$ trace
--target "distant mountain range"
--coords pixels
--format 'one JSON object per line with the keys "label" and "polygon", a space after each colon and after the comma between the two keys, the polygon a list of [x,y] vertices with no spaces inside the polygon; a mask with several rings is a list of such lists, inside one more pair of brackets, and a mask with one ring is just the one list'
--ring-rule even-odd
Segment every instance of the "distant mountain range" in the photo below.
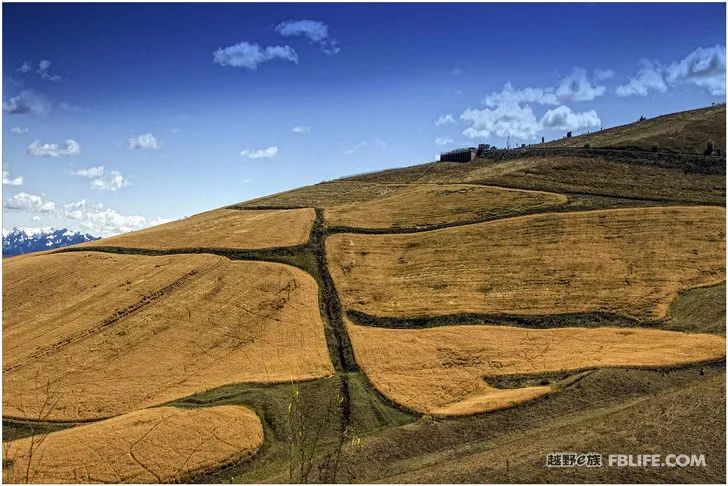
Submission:
{"label": "distant mountain range", "polygon": [[53,249],[99,239],[99,237],[72,231],[65,228],[61,229],[45,229],[13,228],[13,230],[3,230],[3,235],[2,254],[3,258],[33,252]]}

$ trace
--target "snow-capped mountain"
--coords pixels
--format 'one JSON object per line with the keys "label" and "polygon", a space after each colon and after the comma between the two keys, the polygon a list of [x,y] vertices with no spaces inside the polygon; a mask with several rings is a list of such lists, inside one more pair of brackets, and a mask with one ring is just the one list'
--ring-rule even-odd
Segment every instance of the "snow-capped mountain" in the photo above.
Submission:
{"label": "snow-capped mountain", "polygon": [[100,238],[87,234],[83,234],[66,229],[42,228],[13,228],[13,230],[7,230],[3,229],[3,234],[2,257],[8,257],[32,252],[52,249],[99,239]]}

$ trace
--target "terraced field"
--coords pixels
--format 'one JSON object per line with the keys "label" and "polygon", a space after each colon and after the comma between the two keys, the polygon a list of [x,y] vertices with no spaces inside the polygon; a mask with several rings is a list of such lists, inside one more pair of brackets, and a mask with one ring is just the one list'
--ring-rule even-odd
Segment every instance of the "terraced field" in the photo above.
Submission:
{"label": "terraced field", "polygon": [[[549,375],[567,374],[582,370],[610,367],[652,368],[674,366],[718,360],[725,357],[725,339],[719,336],[704,334],[690,334],[648,329],[623,329],[603,327],[598,329],[570,328],[537,330],[507,326],[451,326],[413,330],[372,328],[348,323],[357,360],[379,391],[395,402],[419,413],[444,416],[468,415],[511,407],[553,392],[558,388],[548,382]],[[502,387],[510,379],[512,386]]]}
{"label": "terraced field", "polygon": [[254,454],[263,442],[263,432],[259,419],[252,411],[240,406],[222,406],[196,409],[161,407],[136,411],[122,416],[49,434],[36,444],[30,455],[32,437],[5,443],[5,458],[12,458],[12,468],[3,468],[3,481],[14,483],[36,482],[45,483],[152,483],[184,481],[196,474],[216,469]]}
{"label": "terraced field", "polygon": [[320,184],[252,201],[238,207],[285,207],[309,206],[325,208],[325,216],[328,226],[360,228],[397,228],[420,227],[454,224],[498,217],[518,212],[544,210],[565,204],[568,200],[564,195],[539,191],[517,190],[479,185],[453,184],[370,184],[354,182],[334,182]]}
{"label": "terraced field", "polygon": [[681,289],[720,283],[725,280],[725,210],[717,207],[671,207],[595,211],[527,216],[409,235],[335,235],[327,240],[327,252],[332,273],[343,302],[348,309],[383,317],[446,315],[465,313],[535,315],[599,312],[619,314],[637,319],[656,319],[664,316],[670,303]]}
{"label": "terraced field", "polygon": [[[22,418],[38,417],[36,398],[38,384],[52,383],[56,404],[46,420],[84,420],[104,418],[169,401],[201,391],[232,383],[272,383],[312,379],[332,374],[319,308],[317,287],[313,278],[299,269],[275,263],[236,261],[210,255],[186,255],[154,257],[75,252],[24,258],[8,261],[4,319],[4,354],[3,397],[4,415]],[[68,275],[65,268],[84,276]]]}
{"label": "terraced field", "polygon": [[291,246],[305,243],[308,239],[315,218],[313,209],[303,209],[272,211],[246,211],[222,208],[150,228],[128,233],[83,244],[83,247],[98,247],[105,246],[162,250],[201,248],[249,249],[256,249]]}
{"label": "terraced field", "polygon": [[350,203],[335,206],[326,210],[326,222],[332,226],[366,227],[374,228],[411,227],[450,224],[483,219],[520,211],[532,211],[562,205],[568,201],[564,195],[532,191],[511,190],[492,187],[460,184],[462,185],[414,185],[408,190],[398,190],[389,195],[371,201]]}
{"label": "terraced field", "polygon": [[[323,183],[241,203],[160,226],[62,250],[3,260],[3,479],[7,482],[489,482],[723,482],[725,478],[725,158],[631,152],[657,140],[668,151],[691,150],[725,129],[725,106],[644,122],[597,134],[591,140],[617,150],[550,157],[514,153],[471,163],[432,163]],[[674,468],[545,469],[544,453],[561,450],[705,452],[709,465],[699,471]]]}

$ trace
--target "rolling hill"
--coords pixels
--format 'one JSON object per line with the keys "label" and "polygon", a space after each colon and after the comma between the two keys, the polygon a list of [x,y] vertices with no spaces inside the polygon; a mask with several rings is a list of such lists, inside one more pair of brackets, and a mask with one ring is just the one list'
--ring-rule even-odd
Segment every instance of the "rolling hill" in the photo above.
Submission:
{"label": "rolling hill", "polygon": [[[725,105],[654,118],[529,150],[499,151],[470,163],[430,163],[343,178],[231,205],[153,228],[3,261],[3,479],[10,482],[502,482],[723,482],[725,478]],[[561,451],[616,453],[702,453],[705,468],[546,468],[546,454]],[[701,153],[708,138],[722,155]]]}

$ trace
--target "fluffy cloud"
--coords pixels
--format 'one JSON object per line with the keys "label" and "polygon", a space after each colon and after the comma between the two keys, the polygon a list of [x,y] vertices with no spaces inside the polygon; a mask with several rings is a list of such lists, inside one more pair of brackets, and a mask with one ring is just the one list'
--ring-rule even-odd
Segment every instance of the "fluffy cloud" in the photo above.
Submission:
{"label": "fluffy cloud", "polygon": [[71,220],[78,221],[78,224],[83,230],[96,235],[107,236],[137,230],[155,224],[160,224],[167,221],[158,218],[154,221],[149,221],[143,216],[137,215],[125,216],[110,208],[106,208],[102,203],[91,203],[81,199],[80,201],[69,203],[62,206],[58,209],[58,214]]}
{"label": "fluffy cloud", "polygon": [[615,72],[611,69],[599,69],[599,68],[595,70],[594,75],[594,82],[598,82],[613,78],[615,74]]}
{"label": "fluffy cloud", "polygon": [[640,61],[641,67],[638,71],[627,83],[616,88],[616,94],[619,96],[645,96],[652,91],[662,93],[666,92],[668,88],[663,77],[663,67],[657,63],[646,59]]}
{"label": "fluffy cloud", "polygon": [[296,51],[289,46],[269,46],[264,48],[257,44],[245,42],[241,42],[232,46],[217,49],[213,54],[213,62],[221,66],[242,67],[252,70],[256,70],[260,64],[276,59],[297,63],[298,59]]}
{"label": "fluffy cloud", "polygon": [[98,167],[93,167],[76,171],[72,171],[72,175],[89,178],[99,177],[99,176],[103,175],[104,171],[104,166],[96,166]]}
{"label": "fluffy cloud", "polygon": [[17,186],[21,186],[23,183],[23,177],[21,176],[12,179],[8,171],[2,171],[2,184],[4,185]]}
{"label": "fluffy cloud", "polygon": [[436,121],[435,124],[437,126],[441,126],[449,124],[453,124],[455,123],[455,119],[453,118],[452,114],[441,115]]}
{"label": "fluffy cloud", "polygon": [[107,190],[112,192],[129,185],[128,181],[123,176],[118,170],[106,171],[103,166],[98,166],[71,172],[73,175],[90,179],[91,179],[91,189],[99,191],[103,191]]}
{"label": "fluffy cloud", "polygon": [[134,149],[156,149],[160,148],[161,144],[157,139],[152,133],[144,133],[146,134],[135,135],[128,139],[129,148]]}
{"label": "fluffy cloud", "polygon": [[62,147],[54,143],[41,144],[39,141],[35,141],[28,146],[27,151],[28,154],[34,156],[46,156],[50,157],[67,156],[76,156],[80,154],[81,148],[79,143],[72,139],[67,139]]}
{"label": "fluffy cloud", "polygon": [[302,134],[310,132],[311,129],[310,126],[296,126],[292,128],[292,131],[295,133]]}
{"label": "fluffy cloud", "polygon": [[16,210],[24,210],[34,212],[50,212],[55,210],[56,206],[54,202],[45,200],[40,196],[30,194],[23,192],[21,192],[7,199],[4,203],[3,207],[7,209]]}
{"label": "fluffy cloud", "polygon": [[[594,85],[599,80],[596,74],[593,81],[589,79],[585,70],[581,68],[573,68],[570,74],[562,79],[556,87],[529,87],[522,89],[515,89],[509,81],[500,92],[493,92],[484,99],[485,106],[495,107],[505,104],[535,103],[545,105],[557,105],[568,102],[590,101],[605,94],[607,88],[602,85]],[[601,76],[604,76],[604,71],[600,71]]]}
{"label": "fluffy cloud", "polygon": [[11,128],[11,132],[15,134],[24,134],[29,133],[29,129],[28,128],[20,127],[16,126],[16,127]]}
{"label": "fluffy cloud", "polygon": [[438,145],[445,145],[452,144],[453,142],[453,140],[449,138],[441,137],[437,137],[434,142]]}
{"label": "fluffy cloud", "polygon": [[37,72],[41,77],[42,79],[46,79],[52,81],[59,81],[62,79],[58,74],[50,74],[49,69],[52,63],[47,60],[40,60],[38,67]]}
{"label": "fluffy cloud", "polygon": [[542,118],[540,123],[543,128],[559,129],[564,130],[573,130],[584,127],[599,126],[602,122],[594,110],[578,113],[574,112],[568,107],[563,105],[547,111]]}
{"label": "fluffy cloud", "polygon": [[16,97],[10,97],[8,101],[3,101],[3,112],[10,114],[43,114],[48,113],[51,109],[51,102],[43,95],[33,90],[28,89],[21,91]]}
{"label": "fluffy cloud", "polygon": [[314,20],[304,19],[302,20],[287,20],[282,22],[275,27],[276,32],[284,37],[301,36],[305,37],[311,42],[319,45],[326,54],[330,55],[334,55],[340,52],[337,40],[329,37],[329,28],[324,22]]}
{"label": "fluffy cloud", "polygon": [[503,91],[498,92],[494,92],[487,96],[484,100],[485,105],[491,107],[495,107],[506,104],[534,103],[543,104],[558,104],[558,100],[553,92],[555,88],[527,88],[519,90],[514,89],[511,83],[509,82],[504,85]]}
{"label": "fluffy cloud", "polygon": [[670,85],[691,84],[707,90],[712,96],[724,96],[726,92],[726,46],[717,45],[712,47],[704,48],[700,47],[696,49],[683,59],[664,66],[657,62],[644,59],[640,62],[641,67],[635,75],[626,84],[618,86],[615,93],[620,96],[645,96],[651,92],[665,93]]}
{"label": "fluffy cloud", "polygon": [[33,70],[33,66],[30,62],[26,60],[18,67],[17,71],[21,73],[28,73]]}
{"label": "fluffy cloud", "polygon": [[[34,71],[43,79],[54,81],[60,81],[61,77],[56,74],[52,74],[50,71],[50,67],[52,64],[49,60],[43,59],[39,61],[37,69]],[[25,74],[29,73],[34,70],[32,63],[26,60],[21,64],[17,70],[19,72]]]}
{"label": "fluffy cloud", "polygon": [[555,95],[560,102],[564,102],[573,101],[577,102],[582,101],[590,101],[604,94],[606,90],[606,86],[594,86],[588,78],[585,70],[580,68],[574,68],[570,74],[561,81],[555,91]]}
{"label": "fluffy cloud", "polygon": [[255,150],[244,150],[240,152],[240,156],[252,159],[271,158],[276,156],[278,152],[278,147],[274,145],[269,147]]}
{"label": "fluffy cloud", "polygon": [[711,95],[718,96],[726,95],[726,46],[717,45],[709,48],[698,48],[683,59],[672,63],[666,69],[666,78],[669,83],[684,83],[693,84],[699,87],[707,89]]}
{"label": "fluffy cloud", "polygon": [[481,110],[469,109],[462,113],[460,118],[472,125],[462,133],[469,138],[485,138],[495,135],[502,137],[512,136],[521,139],[530,139],[534,138],[539,128],[539,124],[530,106],[523,106],[517,103],[508,102],[491,109],[487,108]]}

